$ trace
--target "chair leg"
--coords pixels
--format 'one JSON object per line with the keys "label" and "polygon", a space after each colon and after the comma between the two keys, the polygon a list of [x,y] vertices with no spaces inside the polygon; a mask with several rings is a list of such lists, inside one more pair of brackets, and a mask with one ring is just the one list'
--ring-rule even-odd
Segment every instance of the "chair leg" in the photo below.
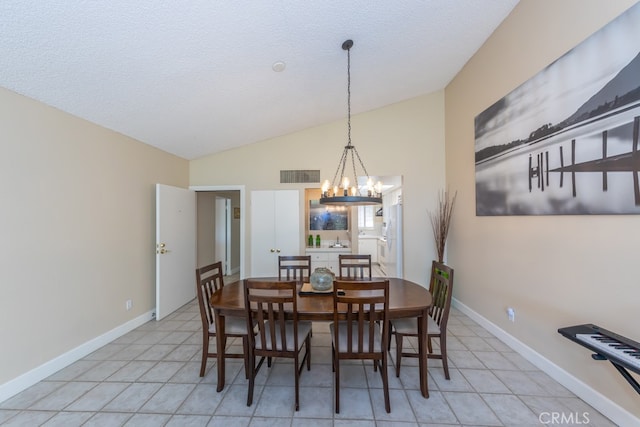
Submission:
{"label": "chair leg", "polygon": [[403,344],[403,336],[396,331],[396,377],[400,377],[400,371],[402,354]]}
{"label": "chair leg", "polygon": [[204,331],[203,336],[203,345],[202,356],[200,372],[199,377],[203,377],[205,373],[208,356],[209,348],[209,336],[207,331]]}
{"label": "chair leg", "polygon": [[300,374],[299,365],[299,359],[299,358],[297,353],[295,357],[294,360],[294,371],[295,393],[295,411],[299,411],[299,372]]}
{"label": "chair leg", "polygon": [[340,405],[340,388],[339,381],[340,377],[339,366],[339,359],[336,357],[334,357],[335,361],[334,360],[335,382],[335,411],[337,415],[339,413]]}
{"label": "chair leg", "polygon": [[243,347],[244,356],[245,378],[249,379],[250,374],[249,369],[249,352],[248,339],[247,335],[242,337]]}
{"label": "chair leg", "polygon": [[441,334],[440,339],[441,357],[445,375],[445,377],[448,381],[450,379],[448,365],[448,361],[446,349],[446,337],[442,335]]}
{"label": "chair leg", "polygon": [[[385,409],[387,413],[390,413],[390,400],[389,396],[388,377],[388,373],[386,356],[383,355],[382,365],[380,369],[382,377],[384,395],[385,405]],[[377,360],[376,363],[377,365]]]}
{"label": "chair leg", "polygon": [[252,406],[253,395],[255,380],[255,355],[251,349],[248,358],[250,362],[249,367],[249,378],[248,387],[247,406]]}
{"label": "chair leg", "polygon": [[335,350],[332,344],[332,372],[335,372],[335,361],[336,359]]}
{"label": "chair leg", "polygon": [[310,335],[306,340],[306,344],[307,362],[307,370],[310,371],[311,361],[310,342]]}

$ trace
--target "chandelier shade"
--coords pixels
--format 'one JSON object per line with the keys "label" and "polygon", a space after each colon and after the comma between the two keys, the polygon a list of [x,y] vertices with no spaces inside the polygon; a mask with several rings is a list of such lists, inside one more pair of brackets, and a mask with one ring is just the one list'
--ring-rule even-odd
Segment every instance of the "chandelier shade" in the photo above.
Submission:
{"label": "chandelier shade", "polygon": [[[332,182],[324,180],[321,190],[320,204],[348,206],[375,205],[382,203],[382,182],[374,184],[364,164],[351,140],[351,86],[350,63],[350,50],[353,46],[353,40],[346,40],[342,45],[342,49],[347,51],[347,104],[348,142],[344,149]],[[367,176],[366,186],[358,186],[358,176]],[[362,173],[358,174],[357,165]]]}

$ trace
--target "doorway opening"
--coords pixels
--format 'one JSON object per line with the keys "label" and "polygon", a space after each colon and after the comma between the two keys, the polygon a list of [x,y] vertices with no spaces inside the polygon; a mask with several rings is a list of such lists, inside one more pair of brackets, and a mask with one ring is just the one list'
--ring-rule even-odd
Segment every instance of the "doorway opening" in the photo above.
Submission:
{"label": "doorway opening", "polygon": [[196,243],[197,247],[196,260],[199,267],[218,261],[222,262],[226,283],[243,278],[244,266],[243,244],[244,240],[244,186],[190,187],[190,189],[196,191],[197,209],[196,234]]}

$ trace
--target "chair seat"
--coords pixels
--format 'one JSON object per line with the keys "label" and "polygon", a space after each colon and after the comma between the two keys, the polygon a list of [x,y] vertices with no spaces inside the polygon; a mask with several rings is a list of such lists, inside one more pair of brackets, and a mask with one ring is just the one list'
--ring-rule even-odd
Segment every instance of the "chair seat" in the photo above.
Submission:
{"label": "chair seat", "polygon": [[[407,335],[417,335],[418,332],[417,327],[417,322],[416,318],[405,318],[401,319],[396,319],[391,321],[392,326],[395,331],[400,334]],[[440,334],[440,327],[431,316],[427,316],[427,334]]]}
{"label": "chair seat", "polygon": [[[286,344],[287,346],[286,351],[292,351],[301,349],[305,342],[307,335],[311,332],[312,324],[310,321],[299,321],[297,330],[298,334],[298,349],[294,349],[294,338],[293,334],[294,330],[292,321],[287,321],[285,324]],[[255,335],[255,348],[261,350],[273,350],[270,335],[265,335],[266,342],[264,347],[262,341],[260,334]],[[281,351],[281,333],[279,327],[276,331],[276,350]],[[266,330],[269,330],[269,321],[265,322]],[[245,332],[246,330],[246,322],[245,324]]]}
{"label": "chair seat", "polygon": [[[347,324],[343,322],[339,322],[338,331],[339,340],[338,345],[338,352],[344,353],[348,351]],[[381,339],[381,332],[380,325],[376,323],[374,326],[374,352],[380,352],[382,344]],[[351,352],[358,352],[358,335],[354,333],[352,337],[351,348]],[[369,342],[369,329],[363,329],[363,346],[368,350]],[[332,342],[335,342],[335,325],[332,321],[330,325],[330,331],[332,339]],[[356,332],[358,328],[357,322],[353,322],[354,324],[353,328]]]}
{"label": "chair seat", "polygon": [[[225,316],[225,321],[224,326],[226,335],[247,335],[247,322],[245,318],[230,316]],[[209,329],[209,333],[216,334],[216,326],[215,322],[210,325]]]}

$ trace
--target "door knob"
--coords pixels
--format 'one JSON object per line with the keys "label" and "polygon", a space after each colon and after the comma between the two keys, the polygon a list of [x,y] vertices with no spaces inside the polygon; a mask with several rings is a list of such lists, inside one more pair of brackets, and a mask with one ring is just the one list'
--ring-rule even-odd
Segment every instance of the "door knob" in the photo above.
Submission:
{"label": "door knob", "polygon": [[273,253],[275,252],[275,249],[271,248],[273,249],[270,249],[270,252]]}

